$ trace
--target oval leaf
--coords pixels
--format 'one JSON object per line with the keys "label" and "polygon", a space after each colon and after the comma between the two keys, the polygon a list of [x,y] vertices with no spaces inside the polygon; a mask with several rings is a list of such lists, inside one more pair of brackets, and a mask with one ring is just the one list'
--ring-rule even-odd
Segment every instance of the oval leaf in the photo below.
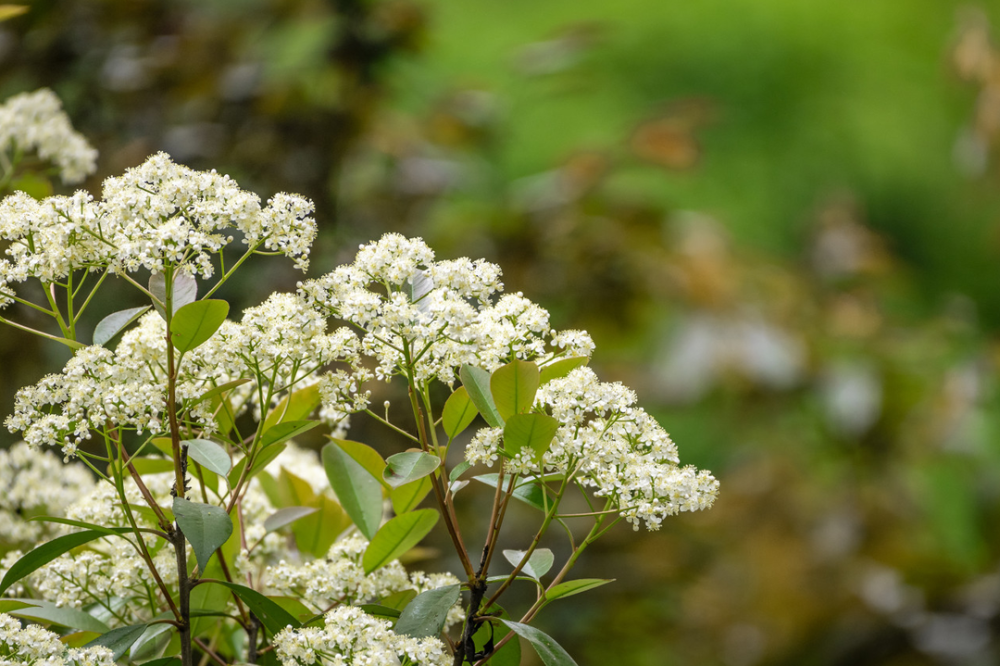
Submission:
{"label": "oval leaf", "polygon": [[280,509],[263,521],[266,533],[273,532],[317,511],[317,508],[311,507],[293,506]]}
{"label": "oval leaf", "polygon": [[328,479],[341,505],[364,536],[370,540],[375,536],[382,518],[382,487],[379,481],[335,442],[326,445],[322,451],[322,460]]}
{"label": "oval leaf", "polygon": [[389,495],[393,508],[394,512],[398,515],[405,513],[415,508],[429,494],[432,489],[432,484],[431,477],[425,475],[425,477],[392,489]]}
{"label": "oval leaf", "polygon": [[[546,548],[537,548],[531,555],[528,561],[521,569],[523,573],[532,578],[538,580],[550,570],[554,561],[554,556],[551,550]],[[521,563],[527,551],[509,550],[504,550],[503,555],[515,568]]]}
{"label": "oval leaf", "polygon": [[204,467],[220,475],[227,475],[232,467],[232,462],[227,452],[222,446],[215,442],[203,439],[182,440],[181,445],[187,445],[188,456]]}
{"label": "oval leaf", "polygon": [[535,413],[528,414],[518,414],[511,416],[504,427],[504,450],[512,456],[525,449],[529,450],[534,460],[539,461],[551,444],[560,425],[558,420],[545,414]]}
{"label": "oval leaf", "polygon": [[497,410],[490,388],[490,377],[488,372],[477,367],[466,364],[460,369],[460,377],[469,397],[488,424],[492,427],[502,427],[504,423],[503,419]]}
{"label": "oval leaf", "polygon": [[101,646],[106,647],[112,650],[114,654],[114,660],[119,660],[139,638],[145,631],[148,625],[146,624],[138,624],[117,628],[110,631],[87,643],[84,647],[90,647]]}
{"label": "oval leaf", "polygon": [[478,413],[477,409],[470,398],[467,389],[463,386],[459,386],[452,394],[445,403],[442,413],[442,424],[449,440],[453,439],[470,425]]}
{"label": "oval leaf", "polygon": [[415,638],[436,637],[442,632],[449,612],[458,600],[460,593],[460,586],[456,584],[425,591],[412,600],[402,612],[394,628],[395,633],[409,636]]}
{"label": "oval leaf", "polygon": [[93,344],[102,346],[113,338],[121,331],[149,309],[149,306],[143,306],[119,311],[109,315],[100,321],[95,329],[93,336]]}
{"label": "oval leaf", "polygon": [[178,351],[185,352],[192,350],[205,342],[215,333],[225,320],[229,311],[229,304],[222,300],[210,299],[186,304],[176,311],[171,322],[171,338],[174,346]]}
{"label": "oval leaf", "polygon": [[329,437],[334,442],[346,453],[366,470],[383,485],[386,489],[390,489],[383,479],[382,475],[386,464],[379,453],[369,446],[363,443]]}
{"label": "oval leaf", "polygon": [[543,384],[553,379],[561,378],[567,376],[572,370],[585,365],[590,361],[589,357],[571,357],[558,360],[545,366],[540,369],[540,383]]}
{"label": "oval leaf", "polygon": [[390,456],[386,460],[386,466],[383,472],[383,478],[390,487],[395,488],[424,477],[434,472],[441,464],[440,458],[432,454],[420,451],[409,451]]}
{"label": "oval leaf", "polygon": [[532,361],[516,360],[494,371],[490,381],[490,388],[498,412],[504,420],[508,420],[511,416],[529,411],[533,403],[539,385],[540,377],[539,369]]}
{"label": "oval leaf", "polygon": [[200,571],[205,572],[212,555],[233,534],[233,524],[228,514],[220,507],[190,501],[176,496],[173,502],[173,510],[176,521],[187,540],[193,547]]}
{"label": "oval leaf", "polygon": [[15,583],[58,557],[74,548],[107,535],[107,530],[122,533],[131,531],[127,528],[108,528],[99,531],[95,530],[89,530],[61,536],[38,547],[29,552],[16,561],[8,570],[0,583],[0,596]]}
{"label": "oval leaf", "polygon": [[543,632],[531,626],[501,618],[500,621],[520,636],[528,641],[546,666],[578,666],[564,649],[549,636]]}
{"label": "oval leaf", "polygon": [[394,518],[381,527],[371,540],[364,554],[362,564],[367,575],[402,555],[418,544],[438,522],[439,514],[435,509],[420,509]]}
{"label": "oval leaf", "polygon": [[206,581],[229,588],[245,603],[267,629],[273,634],[278,632],[288,626],[296,628],[301,627],[301,623],[279,605],[256,590],[239,584],[218,580]]}
{"label": "oval leaf", "polygon": [[[197,296],[197,282],[195,278],[185,271],[177,271],[173,278],[172,301],[172,312],[176,313],[180,308],[195,301]],[[154,306],[162,317],[164,312],[160,304],[166,304],[165,276],[161,273],[151,275],[148,285],[149,292],[160,302],[154,301]]]}

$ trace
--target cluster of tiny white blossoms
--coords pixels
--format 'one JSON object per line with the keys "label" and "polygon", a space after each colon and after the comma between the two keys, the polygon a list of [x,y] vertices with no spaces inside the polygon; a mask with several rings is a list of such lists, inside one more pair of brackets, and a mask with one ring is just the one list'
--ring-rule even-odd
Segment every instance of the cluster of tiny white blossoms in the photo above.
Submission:
{"label": "cluster of tiny white blossoms", "polygon": [[[458,584],[459,580],[450,574],[427,574],[421,571],[409,573],[395,560],[371,573],[366,574],[361,561],[369,543],[363,537],[355,535],[343,538],[332,546],[325,558],[301,564],[294,564],[283,561],[267,569],[265,576],[268,586],[279,594],[292,595],[318,610],[330,608],[334,604],[353,605],[376,602],[399,592],[412,591],[418,594],[431,589]],[[462,620],[462,610],[459,602],[449,612],[445,629]]]}
{"label": "cluster of tiny white blossoms", "polygon": [[44,88],[33,92],[15,95],[0,105],[0,153],[11,154],[35,151],[41,159],[52,162],[58,167],[61,179],[68,184],[78,183],[96,170],[97,150],[90,146],[84,137],[73,129],[59,99],[51,90]]}
{"label": "cluster of tiny white blossoms", "polygon": [[308,266],[310,248],[316,234],[312,202],[293,194],[276,194],[264,208],[256,194],[242,190],[232,178],[213,172],[200,172],[175,163],[164,153],[155,154],[141,165],[105,181],[100,202],[83,191],[69,197],[49,197],[40,201],[18,192],[0,201],[0,239],[10,241],[9,259],[0,261],[0,308],[9,303],[14,293],[13,285],[34,277],[46,284],[66,279],[76,270],[131,272],[144,268],[160,274],[170,267],[181,268],[209,279],[214,273],[213,256],[234,240],[231,232],[241,231],[244,243],[261,251],[279,252],[294,259],[296,266],[304,271]]}
{"label": "cluster of tiny white blossoms", "polygon": [[[565,377],[552,380],[541,386],[536,396],[535,409],[549,412],[560,424],[554,439],[540,461],[533,452],[521,451],[506,463],[511,470],[523,474],[554,473],[572,475],[583,485],[593,488],[595,495],[610,498],[626,520],[636,528],[644,521],[648,529],[657,530],[664,517],[680,512],[707,509],[714,502],[720,484],[708,471],[697,471],[693,466],[680,467],[676,447],[662,427],[642,409],[635,406],[636,394],[619,383],[601,383],[591,369],[581,366]],[[492,465],[500,455],[503,444],[503,429],[487,428],[479,431],[465,450],[468,462]]]}
{"label": "cluster of tiny white blossoms", "polygon": [[[0,488],[5,489],[0,495],[0,551],[6,547],[35,543],[62,531],[59,526],[46,522],[27,520],[35,516],[64,516],[68,507],[93,490],[95,483],[89,471],[81,464],[64,465],[52,452],[34,450],[24,442],[18,442],[9,449],[0,451]],[[60,479],[58,484],[52,483],[53,479]]]}
{"label": "cluster of tiny white blossoms", "polygon": [[589,356],[594,347],[587,334],[580,331],[558,333],[550,330],[548,313],[519,294],[503,296],[495,304],[490,301],[502,288],[500,267],[485,261],[464,259],[435,262],[433,251],[420,239],[408,239],[398,234],[387,234],[378,241],[361,247],[353,264],[342,266],[324,277],[299,284],[300,292],[309,303],[325,314],[345,320],[364,332],[361,351],[378,359],[376,374],[379,379],[408,374],[407,366],[414,366],[414,381],[421,384],[433,378],[452,385],[461,366],[468,363],[491,370],[515,358],[546,361],[558,356]]}
{"label": "cluster of tiny white blossoms", "polygon": [[60,636],[33,623],[23,627],[18,620],[0,612],[0,664],[5,665],[24,664],[36,666],[115,666],[114,652],[107,647],[99,646],[67,649],[66,645],[60,641]]}
{"label": "cluster of tiny white blossoms", "polygon": [[273,643],[277,657],[284,666],[312,666],[316,664],[339,666],[369,664],[373,666],[390,666],[404,660],[410,666],[445,666],[452,661],[441,639],[430,637],[418,639],[393,633],[390,622],[365,614],[359,607],[340,606],[325,615],[325,627],[286,628],[274,636]]}

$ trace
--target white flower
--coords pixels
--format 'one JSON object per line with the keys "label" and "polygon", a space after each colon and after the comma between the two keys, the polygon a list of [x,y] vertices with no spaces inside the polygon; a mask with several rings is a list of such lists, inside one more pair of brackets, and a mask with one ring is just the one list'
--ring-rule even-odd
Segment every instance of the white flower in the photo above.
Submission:
{"label": "white flower", "polygon": [[0,613],[0,664],[24,664],[42,666],[114,666],[115,662],[112,650],[103,646],[69,649],[60,641],[59,635],[49,631],[38,625],[32,624],[22,627],[18,620],[8,615]]}

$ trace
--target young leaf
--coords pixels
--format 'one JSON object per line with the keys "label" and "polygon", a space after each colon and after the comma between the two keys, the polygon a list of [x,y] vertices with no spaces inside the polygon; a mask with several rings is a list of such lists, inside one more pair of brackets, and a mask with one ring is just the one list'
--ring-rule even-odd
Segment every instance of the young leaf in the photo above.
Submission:
{"label": "young leaf", "polygon": [[101,646],[106,647],[112,650],[114,654],[113,660],[119,660],[139,638],[147,628],[148,624],[141,624],[121,627],[112,630],[87,643],[84,647],[90,647]]}
{"label": "young leaf", "polygon": [[540,460],[551,444],[559,427],[559,421],[552,417],[545,414],[535,413],[528,414],[517,414],[510,417],[504,427],[504,451],[513,456],[525,448],[533,452],[532,457],[536,460]]}
{"label": "young leaf", "polygon": [[382,518],[382,489],[380,481],[349,455],[334,441],[326,445],[322,451],[322,459],[325,471],[332,487],[345,511],[364,536],[370,540],[374,538]]}
{"label": "young leaf", "polygon": [[312,384],[287,395],[279,402],[277,406],[268,413],[264,425],[264,432],[280,423],[305,420],[319,405],[321,401],[318,384]]}
{"label": "young leaf", "polygon": [[614,581],[614,579],[579,579],[561,582],[545,593],[546,600],[544,605],[557,599],[571,596],[596,588]]}
{"label": "young leaf", "polygon": [[176,496],[173,502],[173,510],[177,523],[187,540],[193,547],[200,571],[204,572],[214,552],[229,538],[233,531],[233,524],[228,514],[220,507],[190,501]]}
{"label": "young leaf", "polygon": [[490,389],[498,411],[503,420],[509,420],[512,415],[526,413],[532,406],[539,384],[540,373],[537,365],[530,361],[516,360],[494,371],[490,381]]}
{"label": "young leaf", "polygon": [[[0,596],[15,583],[65,553],[76,547],[107,535],[107,531],[103,528],[101,531],[93,530],[78,532],[58,537],[30,551],[15,562],[7,571],[0,583]],[[129,532],[129,528],[106,528],[119,533]]]}
{"label": "young leaf", "polygon": [[269,428],[262,434],[260,447],[263,448],[277,443],[281,443],[321,425],[321,421],[299,420],[293,421],[284,421]]}
{"label": "young leaf", "polygon": [[397,488],[409,482],[417,480],[434,472],[441,465],[441,460],[435,455],[420,451],[408,451],[390,456],[386,460],[386,466],[383,472],[383,480],[393,488]]}
{"label": "young leaf", "polygon": [[414,598],[410,604],[403,610],[394,628],[395,633],[416,638],[422,638],[439,635],[443,630],[448,613],[458,600],[460,592],[460,586],[456,584],[425,591]]}
{"label": "young leaf", "polygon": [[[551,550],[546,548],[536,548],[526,564],[522,567],[521,571],[528,576],[534,579],[539,579],[549,571],[554,561],[554,556]],[[504,550],[503,555],[515,568],[521,563],[527,551],[511,550]]]}
{"label": "young leaf", "polygon": [[477,415],[478,411],[470,398],[467,389],[463,386],[459,386],[445,402],[442,413],[442,424],[449,439],[453,439],[470,425]]}
{"label": "young leaf", "polygon": [[52,602],[42,600],[26,599],[15,599],[31,606],[25,608],[10,610],[8,614],[26,619],[57,624],[64,627],[94,632],[100,634],[110,631],[109,627],[98,619],[83,611],[67,606],[57,606]]}
{"label": "young leaf", "polygon": [[113,338],[121,331],[149,309],[149,306],[143,306],[119,311],[111,314],[100,321],[95,329],[93,336],[93,344],[102,346]]}
{"label": "young leaf", "polygon": [[317,511],[315,507],[293,506],[280,509],[268,517],[264,522],[265,533],[273,532]]}
{"label": "young leaf", "polygon": [[492,427],[502,427],[505,422],[497,410],[490,388],[490,377],[488,372],[477,367],[466,364],[461,367],[460,374],[463,385],[466,389],[469,397],[488,424]]}
{"label": "young leaf", "polygon": [[301,623],[279,605],[256,590],[239,584],[218,580],[207,581],[209,582],[227,587],[235,593],[249,608],[258,618],[268,631],[274,634],[289,626],[296,628],[301,627]]}
{"label": "young leaf", "polygon": [[[537,484],[530,481],[526,482],[519,482],[513,492],[513,497],[541,511],[546,510],[543,494],[544,492]],[[498,483],[498,474],[486,474],[473,477],[476,480],[495,488]],[[506,477],[504,483],[504,489],[507,490],[510,486],[510,477]]]}
{"label": "young leaf", "polygon": [[544,384],[550,380],[565,377],[573,370],[579,367],[586,365],[589,361],[589,357],[570,357],[558,360],[545,366],[540,369],[540,383]]}
{"label": "young leaf", "polygon": [[429,494],[432,489],[432,483],[430,475],[422,478],[392,489],[389,494],[392,504],[394,512],[398,515],[405,513],[413,509]]}
{"label": "young leaf", "polygon": [[192,350],[207,341],[215,333],[225,320],[229,311],[229,305],[226,301],[211,299],[186,304],[175,312],[171,324],[171,332],[173,345],[178,351],[185,352]]}
{"label": "young leaf", "polygon": [[226,476],[232,467],[232,463],[228,453],[222,446],[215,442],[203,439],[182,440],[181,445],[186,445],[189,457],[202,466],[220,475]]}
{"label": "young leaf", "polygon": [[[185,271],[179,271],[174,274],[172,300],[173,298],[173,314],[182,307],[196,300],[198,287],[196,279]],[[166,302],[165,276],[162,272],[151,275],[148,285],[149,292],[162,303]],[[154,306],[163,318],[164,312],[160,305],[154,301]]]}
{"label": "young leaf", "polygon": [[543,632],[531,626],[501,618],[500,621],[520,636],[528,641],[541,659],[545,666],[578,666],[564,649],[549,636]]}
{"label": "young leaf", "polygon": [[366,574],[376,570],[405,553],[418,544],[431,530],[439,520],[439,513],[433,509],[420,509],[394,518],[381,527],[373,537],[364,554],[362,564]]}

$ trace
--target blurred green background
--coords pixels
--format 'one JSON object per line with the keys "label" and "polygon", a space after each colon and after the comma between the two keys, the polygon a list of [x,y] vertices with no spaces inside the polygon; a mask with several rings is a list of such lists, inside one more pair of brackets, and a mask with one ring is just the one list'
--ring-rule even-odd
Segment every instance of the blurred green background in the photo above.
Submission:
{"label": "blurred green background", "polygon": [[[482,256],[503,265],[506,285],[551,308],[555,327],[588,328],[599,346],[592,365],[606,379],[628,382],[676,438],[684,461],[710,468],[723,481],[719,504],[706,514],[678,516],[653,535],[620,527],[580,561],[578,576],[617,577],[617,584],[550,606],[539,622],[584,665],[684,666],[994,664],[1000,660],[1000,406],[997,393],[1000,317],[1000,31],[1000,8],[930,0],[824,3],[793,0],[612,1],[274,0],[36,0],[25,15],[0,24],[0,98],[48,85],[60,95],[76,127],[101,150],[100,172],[84,185],[99,194],[100,181],[162,149],[189,166],[222,170],[264,197],[286,189],[315,199],[321,229],[311,275],[351,259],[357,245],[391,230],[424,237],[441,257]],[[7,329],[0,337],[0,407],[9,414],[15,390],[62,366],[65,353]],[[260,261],[227,296],[238,309],[296,284],[290,263]],[[127,307],[106,290],[98,314]],[[31,323],[33,313],[12,308],[12,317]]]}

